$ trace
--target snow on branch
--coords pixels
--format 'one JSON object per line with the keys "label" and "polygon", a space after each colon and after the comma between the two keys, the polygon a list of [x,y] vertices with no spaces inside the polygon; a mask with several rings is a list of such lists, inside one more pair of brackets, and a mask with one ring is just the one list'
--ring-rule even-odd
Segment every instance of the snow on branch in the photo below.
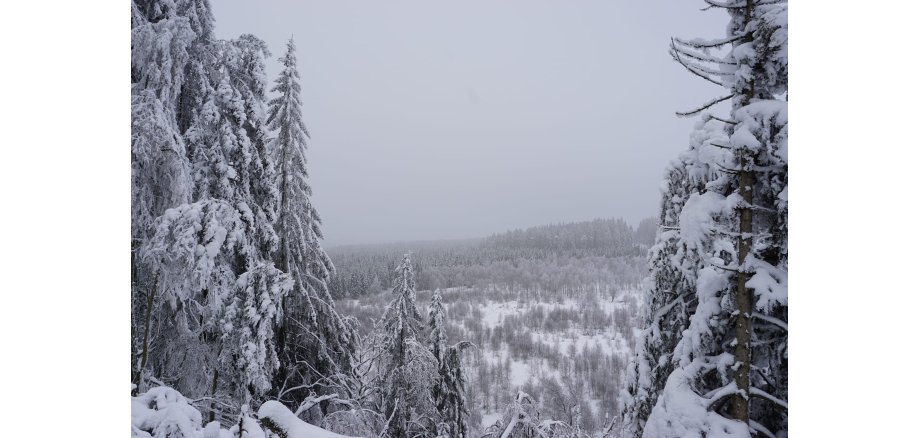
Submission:
{"label": "snow on branch", "polygon": [[718,117],[711,114],[707,114],[703,117],[708,121],[709,120],[715,120],[728,124],[734,125],[738,123],[737,121],[734,121]]}
{"label": "snow on branch", "polygon": [[[699,61],[732,66],[737,66],[737,62],[729,61],[707,54],[691,50],[687,47],[693,47],[685,45],[682,41],[672,37],[671,42],[671,48],[688,58],[694,59]],[[721,72],[718,74],[726,74]]]}
{"label": "snow on branch", "polygon": [[[704,11],[711,8],[736,9],[743,9],[747,7],[746,2],[737,3],[721,2],[714,0],[704,0],[709,6],[703,9]],[[764,0],[762,1],[755,1],[753,5],[755,7],[783,3],[787,0]]]}
{"label": "snow on branch", "polygon": [[259,423],[264,427],[282,438],[348,438],[343,435],[337,434],[307,423],[301,420],[281,403],[274,400],[268,400],[258,410]]}
{"label": "snow on branch", "polygon": [[652,330],[653,337],[656,339],[660,338],[661,329],[660,324],[661,319],[666,315],[679,303],[684,303],[683,296],[679,296],[675,299],[658,309],[652,317],[649,326]]}
{"label": "snow on branch", "polygon": [[[382,438],[386,435],[385,434],[388,429],[391,422],[398,411],[398,409],[393,409],[393,410],[390,416],[387,420],[385,424],[377,438]],[[397,397],[395,401],[394,405],[398,406],[400,399]]]}
{"label": "snow on branch", "polygon": [[674,45],[672,41],[672,48],[669,51],[673,59],[676,61],[692,73],[718,86],[724,86],[724,84],[708,76],[709,74],[723,75],[723,73],[707,69],[704,67],[693,63],[689,63],[682,59],[678,51],[674,48]]}
{"label": "snow on branch", "polygon": [[720,39],[706,40],[697,38],[692,40],[685,40],[675,37],[672,39],[682,45],[697,48],[714,48],[724,46],[732,43],[742,38],[742,36],[736,36]]}
{"label": "snow on branch", "polygon": [[731,383],[705,396],[700,395],[694,390],[693,381],[703,363],[696,362],[688,367],[675,369],[668,378],[663,391],[649,416],[644,429],[644,436],[713,436],[747,438],[751,437],[748,425],[736,420],[723,417],[712,407],[730,396],[738,393],[737,388]]}
{"label": "snow on branch", "polygon": [[728,384],[709,393],[704,397],[709,399],[707,408],[711,411],[716,410],[729,398],[742,392],[738,390],[736,382],[733,381]]}
{"label": "snow on branch", "polygon": [[784,400],[778,398],[760,389],[755,387],[750,387],[750,395],[770,402],[777,406],[782,408],[788,411],[788,403]]}
{"label": "snow on branch", "polygon": [[777,318],[767,315],[761,313],[755,312],[753,315],[754,317],[773,324],[777,326],[788,332],[788,327],[787,323]]}
{"label": "snow on branch", "polygon": [[757,301],[754,306],[759,310],[768,312],[778,305],[786,305],[788,298],[788,271],[781,267],[775,266],[767,262],[755,257],[748,257],[745,261],[745,271],[755,273],[747,280],[747,287],[754,290]]}
{"label": "snow on branch", "polygon": [[733,3],[714,1],[716,0],[703,0],[712,7],[730,9],[742,9],[746,7],[746,2]]}
{"label": "snow on branch", "polygon": [[776,438],[775,434],[773,433],[763,425],[753,420],[749,420],[749,424],[752,429],[757,432],[769,438]]}
{"label": "snow on branch", "polygon": [[324,401],[330,400],[337,401],[338,399],[338,394],[334,393],[316,397],[314,393],[310,395],[307,399],[303,400],[297,409],[294,413],[294,415],[299,417],[302,413],[306,412],[316,405]]}
{"label": "snow on branch", "polygon": [[694,115],[703,111],[717,104],[730,99],[735,96],[732,94],[714,99],[706,103],[702,106],[690,111],[684,112],[676,112],[677,115],[684,117]]}

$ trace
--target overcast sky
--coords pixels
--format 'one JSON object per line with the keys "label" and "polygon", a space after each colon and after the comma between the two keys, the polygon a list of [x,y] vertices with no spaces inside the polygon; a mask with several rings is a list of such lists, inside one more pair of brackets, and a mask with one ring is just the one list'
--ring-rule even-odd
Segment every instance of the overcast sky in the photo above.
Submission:
{"label": "overcast sky", "polygon": [[686,146],[694,120],[676,118],[674,110],[688,109],[719,95],[718,88],[687,73],[666,53],[670,37],[723,37],[727,18],[724,11],[699,12],[702,2],[682,0],[638,1],[270,1],[224,0],[212,2],[218,35],[226,39],[250,32],[267,42],[272,52],[267,74],[273,82],[286,41],[292,34],[297,43],[305,121],[311,134],[308,157],[315,204],[323,218],[326,245],[476,237],[515,228],[604,217],[622,217],[634,225],[641,219],[656,214],[664,165]]}

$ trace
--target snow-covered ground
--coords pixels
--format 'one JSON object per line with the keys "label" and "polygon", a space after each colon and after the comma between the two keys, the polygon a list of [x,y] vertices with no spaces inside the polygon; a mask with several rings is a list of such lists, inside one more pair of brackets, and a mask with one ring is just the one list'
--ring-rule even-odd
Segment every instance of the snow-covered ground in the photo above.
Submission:
{"label": "snow-covered ground", "polygon": [[[609,285],[602,287],[567,288],[557,291],[512,289],[504,287],[486,289],[466,288],[441,289],[447,316],[449,343],[467,339],[477,345],[464,358],[464,368],[474,425],[484,429],[502,418],[504,410],[519,391],[527,392],[539,402],[547,418],[564,415],[556,411],[558,406],[568,406],[575,397],[584,417],[592,417],[596,428],[601,426],[605,417],[615,416],[618,393],[624,386],[625,369],[633,350],[638,331],[641,297],[637,287]],[[367,321],[374,320],[389,296],[379,295],[338,301],[341,311]],[[417,304],[425,316],[430,291],[419,291]]]}
{"label": "snow-covered ground", "polygon": [[[542,379],[562,380],[563,371],[575,367],[575,361],[581,359],[585,351],[595,351],[606,357],[619,357],[624,365],[633,351],[637,331],[634,325],[623,327],[611,324],[600,327],[586,327],[572,321],[563,329],[536,327],[541,323],[526,318],[541,314],[545,320],[551,320],[555,311],[566,310],[571,312],[563,316],[582,313],[589,304],[613,320],[616,311],[629,312],[629,323],[635,322],[638,311],[639,298],[637,289],[626,289],[614,297],[598,297],[590,300],[584,297],[545,301],[537,301],[512,299],[505,301],[489,300],[468,303],[474,307],[473,315],[481,314],[479,324],[495,336],[495,330],[500,329],[508,320],[525,319],[523,328],[513,324],[508,325],[525,331],[533,343],[542,345],[541,351],[556,352],[563,363],[546,358],[541,352],[535,352],[529,357],[515,356],[508,342],[500,342],[498,348],[494,348],[494,341],[481,344],[476,358],[468,358],[467,365],[472,387],[483,386],[476,380],[487,373],[478,373],[477,367],[485,366],[491,370],[505,366],[508,375],[499,375],[505,382],[493,382],[493,390],[503,390],[510,395],[530,384],[539,385]],[[501,407],[482,402],[481,425],[484,428],[495,423],[502,416]],[[602,418],[614,412],[604,412],[600,397],[592,393],[588,404],[596,417]],[[463,333],[473,337],[473,333],[465,327],[475,325],[465,321]],[[622,379],[622,374],[611,377]],[[608,398],[617,394],[607,394]]]}

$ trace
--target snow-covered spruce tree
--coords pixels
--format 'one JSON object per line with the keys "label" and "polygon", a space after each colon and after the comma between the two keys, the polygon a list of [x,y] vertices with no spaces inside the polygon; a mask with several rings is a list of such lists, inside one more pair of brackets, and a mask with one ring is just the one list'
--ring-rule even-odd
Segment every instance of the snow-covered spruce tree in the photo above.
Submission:
{"label": "snow-covered spruce tree", "polygon": [[[308,181],[306,152],[308,133],[302,118],[299,79],[294,42],[292,38],[287,44],[287,50],[279,60],[283,68],[272,91],[280,94],[269,102],[268,128],[276,132],[271,147],[277,157],[280,197],[280,206],[276,226],[280,242],[280,248],[275,263],[293,277],[295,291],[283,301],[284,319],[279,332],[279,352],[281,363],[278,379],[291,381],[301,386],[339,374],[350,368],[350,356],[354,347],[352,330],[337,312],[327,284],[334,267],[321,245],[320,217],[311,202],[312,191]],[[296,402],[309,396],[307,389],[290,391],[289,396]]]}
{"label": "snow-covered spruce tree", "polygon": [[132,1],[131,113],[132,117],[131,141],[132,197],[131,222],[132,366],[132,380],[138,390],[145,390],[141,372],[149,372],[148,363],[150,355],[151,328],[158,315],[154,308],[157,301],[155,285],[156,278],[137,257],[139,249],[153,234],[156,218],[169,208],[188,202],[192,189],[185,143],[176,122],[177,100],[184,78],[184,69],[190,57],[186,47],[196,37],[185,18],[177,15],[171,3],[148,2],[141,4]]}
{"label": "snow-covered spruce tree", "polygon": [[382,385],[380,395],[387,424],[387,437],[401,438],[418,435],[432,436],[438,425],[430,391],[436,378],[437,361],[426,347],[418,342],[420,332],[421,316],[416,305],[415,279],[409,254],[406,254],[397,269],[395,283],[392,291],[393,297],[378,325],[382,331],[380,341],[380,361],[377,367]]}
{"label": "snow-covered spruce tree", "polygon": [[[728,117],[704,116],[726,124],[720,141],[710,141],[706,147],[726,150],[731,158],[724,163],[712,162],[721,169],[718,177],[706,183],[701,192],[689,194],[680,212],[677,229],[681,246],[700,255],[701,264],[694,277],[695,307],[670,358],[674,366],[643,428],[644,437],[718,434],[722,436],[787,436],[787,427],[787,259],[787,39],[786,2],[773,0],[722,2],[707,0],[709,6],[729,11],[728,37],[713,41],[674,39],[671,49],[672,57],[693,73],[728,90],[728,94],[684,115],[699,113],[722,101],[732,101]],[[730,47],[725,57],[713,56],[710,49]]]}
{"label": "snow-covered spruce tree", "polygon": [[280,301],[292,286],[289,277],[272,263],[272,253],[278,248],[278,239],[273,227],[279,196],[275,179],[273,157],[266,149],[264,57],[269,55],[264,43],[249,34],[235,40],[214,42],[215,63],[207,67],[211,82],[202,108],[185,134],[190,147],[196,184],[195,198],[200,204],[219,200],[232,206],[239,218],[244,243],[225,258],[224,272],[234,283],[225,289],[220,286],[231,284],[223,281],[201,287],[202,299],[215,292],[219,298],[211,303],[215,310],[208,314],[217,325],[202,324],[203,338],[209,345],[215,346],[219,360],[213,370],[210,392],[222,391],[238,401],[261,397],[270,387],[270,378],[277,367],[274,326],[280,319]]}
{"label": "snow-covered spruce tree", "polygon": [[444,325],[444,320],[446,313],[443,303],[440,289],[436,289],[432,294],[431,301],[429,308],[429,316],[428,323],[430,332],[429,339],[432,353],[440,364],[447,348],[447,338]]}
{"label": "snow-covered spruce tree", "polygon": [[470,412],[466,400],[466,381],[462,368],[462,352],[474,344],[467,341],[462,341],[448,347],[442,358],[438,368],[438,378],[437,385],[439,394],[435,400],[437,408],[446,427],[442,432],[451,437],[466,437],[470,432],[467,422]]}
{"label": "snow-covered spruce tree", "polygon": [[205,200],[168,210],[161,218],[156,235],[144,248],[143,258],[155,268],[159,295],[167,301],[163,304],[173,311],[173,318],[162,322],[167,332],[155,350],[158,375],[170,375],[163,372],[182,372],[175,382],[196,391],[195,397],[221,395],[233,404],[245,403],[263,394],[269,387],[269,380],[277,364],[274,348],[274,327],[280,313],[280,298],[293,287],[289,277],[266,262],[258,262],[254,255],[257,244],[249,232],[248,225],[234,206],[224,200]]}
{"label": "snow-covered spruce tree", "polygon": [[157,295],[157,278],[149,264],[142,262],[138,254],[152,237],[156,219],[169,208],[188,202],[194,189],[188,146],[183,134],[187,127],[181,123],[185,112],[182,102],[191,81],[192,66],[201,64],[198,56],[211,50],[198,50],[199,46],[209,41],[213,20],[207,0],[137,0],[132,2],[132,336],[133,379],[138,390],[144,390],[147,383],[142,374],[189,376],[178,370],[167,370],[150,363],[153,358],[162,359],[162,355],[151,350],[151,345],[163,346],[167,344],[152,336],[173,340],[177,339],[172,321],[176,311],[162,305],[174,301],[170,298]]}
{"label": "snow-covered spruce tree", "polygon": [[486,429],[483,438],[531,438],[553,436],[565,436],[567,431],[560,422],[552,420],[540,420],[541,415],[532,397],[523,391],[519,391],[516,397],[504,410],[502,417]]}
{"label": "snow-covered spruce tree", "polygon": [[473,345],[467,341],[463,341],[448,347],[444,323],[446,312],[443,305],[441,293],[439,289],[433,293],[429,310],[430,346],[431,351],[437,362],[438,375],[432,391],[433,399],[437,410],[440,415],[439,432],[449,437],[466,437],[469,432],[466,420],[469,416],[469,412],[464,395],[466,382],[462,370],[461,353]]}
{"label": "snow-covered spruce tree", "polygon": [[679,230],[679,219],[683,207],[690,195],[704,193],[707,183],[719,177],[722,168],[731,161],[731,154],[725,149],[713,145],[722,145],[727,141],[722,122],[714,120],[700,120],[691,136],[690,148],[668,166],[663,183],[657,240],[649,252],[649,275],[644,281],[645,299],[643,322],[644,330],[637,345],[636,355],[627,370],[627,387],[621,395],[624,422],[610,424],[618,429],[607,431],[629,436],[641,436],[643,426],[675,365],[672,354],[696,307],[696,277],[703,264],[702,255],[692,247],[683,244]]}
{"label": "snow-covered spruce tree", "polygon": [[[139,246],[144,267],[153,286],[151,305],[156,331],[159,337],[150,347],[151,362],[143,367],[191,397],[216,396],[237,405],[261,397],[270,389],[270,380],[278,364],[275,349],[275,325],[281,320],[280,300],[294,286],[289,276],[273,265],[272,256],[279,246],[274,224],[280,198],[272,155],[268,151],[265,124],[265,92],[264,57],[269,55],[264,43],[249,34],[231,41],[213,40],[209,2],[192,0],[175,2],[137,2],[132,23],[142,22],[145,10],[156,16],[156,25],[174,18],[193,34],[184,39],[189,55],[184,67],[171,65],[172,70],[183,72],[183,81],[169,104],[170,119],[179,127],[192,180],[188,202],[163,211],[154,222],[155,232]],[[140,68],[132,68],[132,79],[141,79]],[[211,418],[216,407],[227,405],[213,401]],[[230,407],[228,413],[235,416],[238,410]]]}

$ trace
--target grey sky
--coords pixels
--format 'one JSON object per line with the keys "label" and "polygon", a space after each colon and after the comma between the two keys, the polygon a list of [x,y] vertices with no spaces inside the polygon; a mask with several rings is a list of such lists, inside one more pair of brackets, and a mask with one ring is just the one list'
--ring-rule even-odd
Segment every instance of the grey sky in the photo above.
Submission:
{"label": "grey sky", "polygon": [[510,229],[556,222],[620,216],[634,225],[642,218],[656,214],[663,168],[686,144],[694,119],[677,119],[674,110],[688,109],[719,94],[718,88],[690,75],[670,59],[667,49],[670,36],[723,37],[727,18],[724,11],[699,12],[702,2],[679,0],[657,1],[265,1],[221,0],[213,2],[218,35],[224,39],[251,32],[266,41],[273,53],[267,72],[273,82],[286,39],[293,34],[297,43],[305,120],[312,135],[308,155],[315,204],[323,217],[326,245],[481,236]]}

